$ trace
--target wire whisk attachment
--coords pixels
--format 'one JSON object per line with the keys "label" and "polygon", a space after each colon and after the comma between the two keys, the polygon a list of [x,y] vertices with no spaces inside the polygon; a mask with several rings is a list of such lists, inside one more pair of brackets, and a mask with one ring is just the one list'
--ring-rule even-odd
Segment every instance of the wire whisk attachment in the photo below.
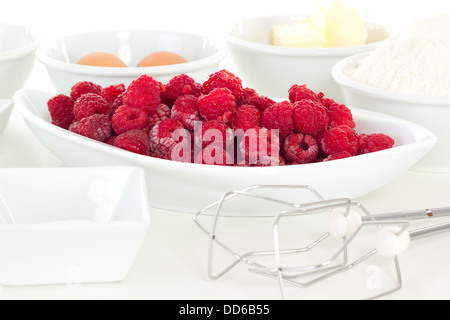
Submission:
{"label": "wire whisk attachment", "polygon": [[[221,199],[198,211],[193,217],[195,222],[208,237],[208,276],[212,279],[218,279],[242,262],[249,265],[249,272],[277,280],[282,298],[287,299],[286,285],[305,288],[353,269],[358,265],[374,256],[379,256],[391,260],[395,269],[395,283],[393,287],[374,295],[369,299],[377,299],[402,288],[402,278],[398,256],[407,250],[413,240],[440,233],[450,231],[450,222],[443,223],[410,231],[410,221],[450,216],[450,208],[429,209],[373,215],[360,203],[347,198],[325,199],[311,186],[302,186],[261,185],[226,193]],[[262,241],[250,237],[234,246],[227,243],[218,231],[219,223],[226,215],[225,207],[233,202],[246,207],[244,211],[247,215],[264,216],[263,220],[270,223],[270,231]],[[215,248],[220,248],[232,257],[232,261],[218,272],[214,272],[213,261]],[[244,251],[244,241],[266,245],[261,249]],[[210,229],[200,222],[200,217],[208,214],[212,221]],[[292,191],[290,195],[294,200],[283,198],[287,190]],[[357,258],[350,258],[350,251],[355,254]],[[298,226],[304,227],[302,231],[298,231]],[[318,216],[325,217],[316,222]],[[309,217],[306,223],[304,217]],[[264,213],[260,212],[262,206]]]}

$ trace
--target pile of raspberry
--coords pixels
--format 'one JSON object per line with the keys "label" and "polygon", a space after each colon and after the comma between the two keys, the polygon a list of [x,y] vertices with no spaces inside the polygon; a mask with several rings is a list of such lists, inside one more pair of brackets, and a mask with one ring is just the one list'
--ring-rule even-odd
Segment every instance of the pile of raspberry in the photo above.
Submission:
{"label": "pile of raspberry", "polygon": [[395,140],[383,133],[369,134],[357,134],[351,110],[344,105],[311,90],[305,85],[294,85],[287,91],[288,99],[277,101],[262,95],[252,88],[244,87],[240,78],[227,70],[221,70],[210,75],[204,83],[199,83],[186,74],[177,75],[164,84],[147,75],[143,75],[136,79],[127,87],[122,83],[106,87],[87,81],[78,82],[71,88],[70,93],[57,95],[48,100],[48,108],[53,124],[77,134],[141,155],[176,161],[216,165],[245,166],[294,165],[341,159],[392,148]]}

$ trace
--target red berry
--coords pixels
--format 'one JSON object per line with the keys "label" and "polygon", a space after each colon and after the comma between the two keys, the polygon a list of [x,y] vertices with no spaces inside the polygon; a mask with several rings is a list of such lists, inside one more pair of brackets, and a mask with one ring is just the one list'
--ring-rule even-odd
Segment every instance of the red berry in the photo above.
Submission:
{"label": "red berry", "polygon": [[65,129],[68,129],[69,127],[75,119],[74,115],[73,110],[74,101],[69,96],[62,94],[58,94],[60,95],[55,96],[48,100],[47,104],[48,108],[53,124]]}
{"label": "red berry", "polygon": [[318,102],[320,102],[323,95],[322,93],[318,94],[311,90],[305,85],[299,85],[295,84],[288,90],[288,94],[290,102],[293,103],[303,100],[312,100]]}
{"label": "red berry", "polygon": [[135,153],[148,156],[149,154],[149,138],[147,133],[143,130],[138,129],[134,129],[123,133],[117,136],[113,141],[113,145],[119,148]]}
{"label": "red berry", "polygon": [[161,101],[161,84],[150,76],[146,75],[143,75],[133,81],[122,95],[123,103],[131,107],[139,108],[146,112],[150,114],[160,105]]}
{"label": "red berry", "polygon": [[229,121],[228,120],[228,125],[234,130],[238,129],[242,129],[244,131],[259,126],[260,120],[260,111],[254,105],[245,104],[236,108],[233,112]]}
{"label": "red berry", "polygon": [[110,121],[108,115],[102,114],[95,114],[81,119],[77,125],[77,133],[81,135],[101,142],[105,142],[111,135],[112,130]]}
{"label": "red berry", "polygon": [[243,94],[244,89],[242,85],[242,80],[232,73],[226,70],[220,70],[210,75],[208,79],[203,83],[203,89],[205,94],[209,93],[215,89],[220,88],[225,88],[229,89],[234,97],[235,97],[236,101],[240,100]]}
{"label": "red berry", "polygon": [[187,131],[184,127],[181,122],[173,119],[165,119],[155,124],[151,130],[149,135],[150,137],[150,151],[154,154],[165,158],[169,150],[184,137],[187,135],[186,132]]}
{"label": "red berry", "polygon": [[354,122],[351,110],[347,107],[345,105],[336,103],[331,103],[333,104],[328,105],[328,108],[326,108],[326,112],[329,119],[328,128],[330,128],[342,125],[346,125],[352,128],[355,128],[355,122]]}
{"label": "red berry", "polygon": [[161,104],[148,115],[148,126],[149,130],[151,130],[155,124],[163,120],[168,119],[171,117],[171,109],[165,104]]}
{"label": "red berry", "polygon": [[293,110],[293,105],[289,101],[286,100],[276,103],[268,108],[262,112],[261,119],[261,125],[269,129],[275,130],[279,130],[279,139],[282,141],[288,136],[294,133]]}
{"label": "red berry", "polygon": [[125,85],[123,84],[119,84],[117,85],[111,85],[107,87],[103,88],[100,94],[107,102],[111,104],[115,101],[118,96],[122,94],[125,90]]}
{"label": "red berry", "polygon": [[202,120],[198,107],[197,102],[198,98],[193,95],[183,95],[178,98],[174,103],[171,110],[171,115],[172,119],[178,120],[183,124],[186,129],[191,131],[194,130],[194,122]]}
{"label": "red berry", "polygon": [[298,134],[294,134],[287,137],[284,142],[283,147],[283,152],[285,159],[289,162],[298,164],[311,163],[315,161],[318,157],[319,153],[319,147],[316,141],[313,137],[309,135]]}
{"label": "red berry", "polygon": [[195,159],[195,163],[205,164],[212,165],[232,165],[234,160],[228,152],[223,147],[216,145],[208,145],[198,153]]}
{"label": "red berry", "polygon": [[84,94],[88,93],[92,93],[100,95],[103,88],[99,85],[89,81],[79,81],[81,82],[77,82],[74,86],[73,85],[70,92],[70,96],[74,101]]}
{"label": "red berry", "polygon": [[236,105],[234,97],[229,89],[225,88],[218,88],[214,89],[207,94],[199,97],[197,103],[200,114],[204,120],[216,120],[226,122],[230,119],[232,113]]}
{"label": "red berry", "polygon": [[322,160],[325,161],[329,161],[343,159],[353,157],[351,156],[353,155],[346,151],[341,151],[343,152],[335,153],[330,155],[324,159]]}
{"label": "red berry", "polygon": [[112,123],[112,127],[117,136],[127,131],[134,129],[143,129],[147,127],[148,123],[148,117],[146,113],[141,109],[130,107],[126,105],[122,105],[122,106],[118,108],[114,114],[111,119]]}
{"label": "red berry", "polygon": [[293,104],[293,108],[294,132],[299,133],[314,135],[323,130],[326,129],[329,121],[326,111],[321,103],[314,101],[304,99],[306,100],[299,100]]}
{"label": "red berry", "polygon": [[197,97],[201,96],[202,90],[202,85],[198,83],[191,77],[185,74],[183,74],[172,77],[166,85],[166,96],[171,99],[175,101],[181,96],[186,95],[191,95]]}
{"label": "red berry", "polygon": [[252,129],[246,131],[239,146],[241,155],[246,162],[251,165],[279,165],[280,149],[280,142],[277,135],[273,133],[270,129],[260,127]]}
{"label": "red berry", "polygon": [[109,114],[110,110],[110,106],[106,100],[98,94],[92,93],[88,93],[82,95],[75,101],[73,111],[75,116],[78,121],[84,118],[92,115],[96,113],[103,114]]}
{"label": "red berry", "polygon": [[209,145],[218,145],[225,148],[234,141],[234,136],[232,131],[230,127],[226,124],[220,121],[214,120],[202,122],[200,126],[196,127],[194,133],[194,141],[197,146],[203,149]]}
{"label": "red berry", "polygon": [[346,151],[352,156],[356,155],[359,148],[359,144],[358,137],[354,130],[346,125],[336,127],[332,128],[325,133],[321,141],[321,145],[322,149],[326,156]]}
{"label": "red berry", "polygon": [[364,154],[384,150],[389,149],[393,147],[395,142],[390,136],[384,134],[379,133],[375,134],[363,134],[359,136],[359,147],[358,154]]}

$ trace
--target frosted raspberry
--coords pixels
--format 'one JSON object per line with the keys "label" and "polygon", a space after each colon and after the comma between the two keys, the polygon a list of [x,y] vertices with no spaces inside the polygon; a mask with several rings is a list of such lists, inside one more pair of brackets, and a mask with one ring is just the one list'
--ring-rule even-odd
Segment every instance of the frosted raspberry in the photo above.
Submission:
{"label": "frosted raspberry", "polygon": [[345,105],[336,103],[329,104],[326,112],[329,119],[328,128],[330,128],[342,125],[346,125],[352,128],[355,128],[355,124],[351,110],[347,107]]}
{"label": "frosted raspberry", "polygon": [[147,127],[148,123],[148,117],[146,113],[141,109],[130,107],[126,105],[121,105],[123,106],[119,107],[112,117],[111,119],[112,123],[112,127],[117,136],[127,131],[134,129],[143,129]]}
{"label": "frosted raspberry", "polygon": [[384,150],[389,149],[393,147],[395,143],[394,139],[387,135],[379,133],[374,134],[361,134],[359,137],[359,147],[358,154],[364,154]]}
{"label": "frosted raspberry", "polygon": [[329,120],[325,109],[321,103],[315,101],[309,100],[299,100],[293,104],[293,109],[294,132],[299,133],[314,135],[323,130],[327,127]]}
{"label": "frosted raspberry", "polygon": [[198,107],[197,102],[198,98],[193,95],[183,95],[178,98],[174,103],[171,110],[171,115],[172,119],[178,120],[183,124],[186,129],[191,131],[194,130],[194,122],[202,120]]}
{"label": "frosted raspberry", "polygon": [[195,159],[194,158],[194,150],[195,152],[194,144],[192,140],[192,133],[187,130],[183,130],[185,131],[180,131],[181,135],[179,137],[178,141],[172,146],[170,148],[165,157],[166,160],[176,161],[180,162],[189,163],[193,163]]}
{"label": "frosted raspberry", "polygon": [[81,119],[77,125],[77,133],[81,135],[101,142],[105,142],[110,136],[112,131],[111,122],[108,115],[102,114],[95,114]]}
{"label": "frosted raspberry", "polygon": [[88,93],[92,93],[100,95],[103,88],[99,85],[89,81],[80,81],[73,85],[70,92],[70,97],[75,101],[82,95]]}
{"label": "frosted raspberry", "polygon": [[223,147],[215,145],[208,145],[200,152],[198,154],[195,159],[195,163],[211,165],[231,165],[234,161],[230,154],[226,151]]}
{"label": "frosted raspberry", "polygon": [[244,89],[242,85],[242,80],[236,76],[232,73],[226,70],[220,70],[210,75],[208,79],[203,83],[203,89],[205,94],[209,93],[213,90],[219,88],[228,88],[237,101],[241,99]]}
{"label": "frosted raspberry", "polygon": [[183,74],[172,77],[166,85],[166,96],[174,101],[178,99],[178,97],[185,95],[191,95],[197,97],[201,96],[202,90],[202,85],[198,83],[191,77],[185,74]]}
{"label": "frosted raspberry", "polygon": [[343,152],[335,153],[330,155],[324,159],[323,160],[324,162],[329,161],[343,159],[353,157],[351,156],[353,155],[346,151],[341,151]]}
{"label": "frosted raspberry", "polygon": [[258,95],[250,98],[248,104],[254,105],[256,107],[260,110],[263,111],[276,103],[274,100],[268,97],[262,95]]}
{"label": "frosted raspberry", "polygon": [[234,97],[229,89],[225,88],[218,88],[214,89],[207,94],[199,97],[197,103],[200,114],[204,120],[217,120],[221,121],[226,122],[230,119],[232,113],[236,105]]}
{"label": "frosted raspberry", "polygon": [[78,129],[79,121],[74,121],[69,127],[67,130],[71,132],[79,134],[78,133]]}
{"label": "frosted raspberry", "polygon": [[321,141],[321,145],[322,149],[326,156],[332,155],[333,154],[340,153],[345,151],[349,153],[353,156],[357,154],[359,148],[359,144],[358,137],[355,131],[351,128],[345,125],[335,127],[327,131],[324,135]]}
{"label": "frosted raspberry", "polygon": [[80,120],[84,118],[92,115],[96,113],[103,114],[109,114],[110,110],[110,106],[106,100],[98,94],[92,93],[88,93],[81,96],[74,102],[74,106],[73,111],[76,119]]}
{"label": "frosted raspberry", "polygon": [[268,108],[262,112],[261,119],[261,125],[266,128],[274,130],[275,129],[279,130],[279,137],[282,142],[287,136],[288,136],[294,133],[293,110],[293,105],[289,101],[285,100],[272,105]]}
{"label": "frosted raspberry", "polygon": [[310,163],[314,162],[318,157],[319,153],[319,147],[317,141],[313,137],[309,135],[298,134],[294,134],[287,137],[284,142],[283,147],[283,153],[285,158],[288,162],[295,163],[299,164]]}
{"label": "frosted raspberry", "polygon": [[233,112],[229,121],[228,120],[228,125],[233,129],[241,129],[245,131],[252,128],[258,127],[260,122],[260,111],[256,107],[252,105],[245,104],[236,108]]}
{"label": "frosted raspberry", "polygon": [[295,84],[288,90],[288,94],[290,102],[292,103],[303,100],[311,100],[315,101],[320,102],[322,97],[323,97],[323,93],[316,94],[315,92],[311,90],[305,85],[301,85]]}
{"label": "frosted raspberry", "polygon": [[74,115],[73,110],[74,101],[69,96],[62,94],[53,97],[48,100],[47,104],[48,108],[53,124],[65,129],[68,129],[69,127],[75,119]]}
{"label": "frosted raspberry", "polygon": [[119,148],[135,153],[142,155],[146,155],[146,156],[150,155],[149,148],[149,138],[147,134],[144,130],[137,129],[133,129],[123,133],[117,136],[113,141],[113,145]]}
{"label": "frosted raspberry", "polygon": [[163,120],[171,118],[171,109],[165,104],[161,104],[148,115],[148,128],[151,130],[155,124]]}
{"label": "frosted raspberry", "polygon": [[186,136],[186,130],[180,121],[172,119],[165,119],[155,124],[151,130],[149,135],[150,137],[150,150],[153,154],[158,155],[165,158],[168,152],[176,143],[180,142],[182,138]]}
{"label": "frosted raspberry", "polygon": [[196,127],[194,131],[194,140],[195,144],[203,149],[209,145],[218,145],[225,148],[228,145],[234,141],[234,137],[233,132],[230,127],[226,124],[220,121],[214,120],[202,122],[200,126]]}
{"label": "frosted raspberry", "polygon": [[239,145],[240,153],[244,160],[251,165],[279,165],[280,149],[280,142],[277,135],[269,129],[261,127],[251,129],[246,131]]}
{"label": "frosted raspberry", "polygon": [[123,84],[119,84],[117,85],[111,85],[102,89],[100,94],[108,103],[112,104],[117,98],[120,95],[125,91],[125,85]]}
{"label": "frosted raspberry", "polygon": [[122,95],[123,103],[131,107],[139,108],[146,112],[150,114],[160,105],[161,101],[161,83],[157,81],[150,76],[146,75],[141,75],[140,77],[132,81],[126,90]]}
{"label": "frosted raspberry", "polygon": [[109,114],[111,117],[118,108],[123,105],[123,103],[122,94],[119,94],[114,100],[111,104],[110,111],[109,109]]}

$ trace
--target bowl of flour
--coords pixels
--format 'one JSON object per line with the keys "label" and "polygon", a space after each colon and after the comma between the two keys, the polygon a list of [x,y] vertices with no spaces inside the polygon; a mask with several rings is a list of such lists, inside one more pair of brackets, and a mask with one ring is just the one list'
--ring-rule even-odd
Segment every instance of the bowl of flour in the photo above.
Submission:
{"label": "bowl of flour", "polygon": [[339,84],[345,101],[348,105],[388,114],[414,122],[432,131],[438,138],[438,142],[428,155],[416,164],[412,169],[417,171],[439,173],[450,173],[450,128],[449,124],[450,116],[450,15],[442,14],[437,16],[424,18],[416,21],[408,28],[387,40],[373,51],[348,57],[337,63],[332,70],[333,79]]}

